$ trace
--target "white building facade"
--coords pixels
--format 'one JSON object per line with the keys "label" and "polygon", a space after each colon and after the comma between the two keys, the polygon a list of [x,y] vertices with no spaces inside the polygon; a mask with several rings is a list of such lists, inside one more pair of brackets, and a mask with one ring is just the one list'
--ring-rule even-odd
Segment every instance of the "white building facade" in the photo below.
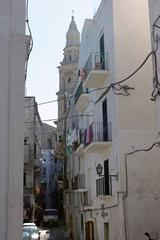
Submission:
{"label": "white building facade", "polygon": [[35,97],[31,97],[27,96],[29,97],[25,97],[25,110],[24,133],[24,182],[23,180],[24,188],[24,221],[34,221],[35,215],[35,203],[39,205],[41,205],[39,200],[40,196],[41,182],[41,165],[40,158],[41,160],[42,130],[42,124],[38,110],[37,104],[35,100]]}
{"label": "white building facade", "polygon": [[24,95],[25,73],[26,50],[25,29],[25,10],[26,0],[2,0],[0,3],[0,47],[1,51],[0,62],[0,107],[1,112],[0,119],[0,131],[1,135],[0,146],[0,198],[1,205],[0,212],[0,236],[1,240],[7,240],[11,239],[15,240],[23,238],[22,237],[23,207],[23,143],[24,137],[23,133],[24,119]]}
{"label": "white building facade", "polygon": [[68,164],[74,173],[72,180],[71,195],[68,200],[68,210],[72,215],[72,226],[75,240],[79,239],[94,240],[104,239],[119,240],[146,239],[145,232],[158,236],[159,232],[159,200],[160,186],[158,181],[160,172],[159,151],[159,141],[158,136],[155,104],[151,101],[153,89],[153,79],[154,73],[152,63],[152,49],[148,0],[132,1],[123,0],[118,2],[113,0],[102,0],[94,19],[87,19],[84,25],[81,38],[79,67],[80,71],[79,82],[74,93],[74,107],[79,115],[78,121],[74,124],[77,135],[74,139],[74,152]]}

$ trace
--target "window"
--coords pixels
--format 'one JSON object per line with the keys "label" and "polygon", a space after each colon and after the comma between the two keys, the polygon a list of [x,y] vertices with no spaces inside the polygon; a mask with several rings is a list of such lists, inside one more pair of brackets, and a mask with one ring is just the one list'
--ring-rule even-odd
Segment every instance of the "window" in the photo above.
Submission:
{"label": "window", "polygon": [[104,240],[109,240],[109,224],[108,223],[104,223]]}
{"label": "window", "polygon": [[105,160],[104,163],[104,195],[110,195],[110,187],[109,184],[110,186],[109,175],[109,160]]}
{"label": "window", "polygon": [[50,138],[47,139],[48,144],[46,145],[48,145],[48,149],[52,149],[52,139]]}
{"label": "window", "polygon": [[23,185],[26,186],[26,173],[24,171],[23,181]]}
{"label": "window", "polygon": [[107,103],[107,98],[103,101],[102,105],[102,109],[103,119],[103,139],[104,141],[108,141],[108,118]]}
{"label": "window", "polygon": [[68,84],[71,83],[71,78],[68,79]]}
{"label": "window", "polygon": [[104,38],[104,34],[102,34],[99,42],[100,50],[100,57],[101,69],[105,69],[105,49]]}
{"label": "window", "polygon": [[84,223],[83,214],[81,214],[81,230],[84,231]]}
{"label": "window", "polygon": [[112,191],[112,186],[110,185],[111,181],[110,183],[109,168],[109,160],[105,160],[104,163],[104,173],[103,177],[98,178],[96,181],[96,190],[97,196],[102,195],[111,195]]}
{"label": "window", "polygon": [[38,144],[34,143],[34,159],[36,159],[37,155],[37,145]]}

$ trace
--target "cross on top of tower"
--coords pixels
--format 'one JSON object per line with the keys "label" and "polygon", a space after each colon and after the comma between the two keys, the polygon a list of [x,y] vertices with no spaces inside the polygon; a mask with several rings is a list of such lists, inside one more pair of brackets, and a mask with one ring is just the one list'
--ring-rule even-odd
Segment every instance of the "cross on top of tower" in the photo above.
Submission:
{"label": "cross on top of tower", "polygon": [[74,10],[72,10],[72,19],[74,19]]}

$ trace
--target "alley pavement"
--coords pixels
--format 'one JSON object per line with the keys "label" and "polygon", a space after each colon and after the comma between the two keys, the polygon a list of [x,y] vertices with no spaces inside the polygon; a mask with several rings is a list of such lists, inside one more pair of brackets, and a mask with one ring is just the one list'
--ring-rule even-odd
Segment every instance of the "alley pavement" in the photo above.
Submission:
{"label": "alley pavement", "polygon": [[62,225],[60,226],[55,226],[48,228],[44,228],[42,227],[40,235],[40,240],[70,240],[70,239],[67,234],[67,232],[65,228],[66,227]]}

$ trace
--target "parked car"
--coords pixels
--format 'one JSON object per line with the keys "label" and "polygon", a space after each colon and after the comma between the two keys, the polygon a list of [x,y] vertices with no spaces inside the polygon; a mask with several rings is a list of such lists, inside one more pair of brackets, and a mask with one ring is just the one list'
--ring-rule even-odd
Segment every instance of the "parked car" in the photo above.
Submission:
{"label": "parked car", "polygon": [[40,235],[39,230],[35,223],[24,223],[23,226],[23,240],[40,240]]}
{"label": "parked car", "polygon": [[44,211],[43,218],[43,222],[44,226],[46,224],[51,224],[58,223],[58,213],[57,209],[46,209]]}
{"label": "parked car", "polygon": [[23,231],[23,240],[31,240],[31,236],[29,232],[27,231]]}

